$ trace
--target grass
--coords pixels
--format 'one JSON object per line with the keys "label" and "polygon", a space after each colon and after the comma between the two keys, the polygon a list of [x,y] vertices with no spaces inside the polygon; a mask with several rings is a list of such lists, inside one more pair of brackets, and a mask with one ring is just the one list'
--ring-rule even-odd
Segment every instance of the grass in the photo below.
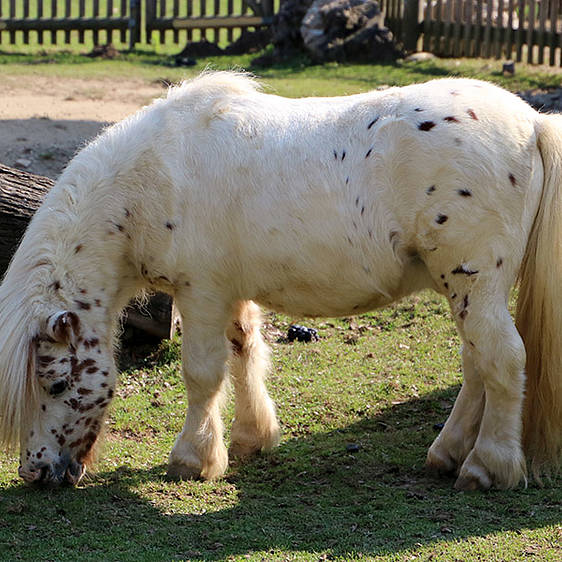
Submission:
{"label": "grass", "polygon": [[[157,354],[124,369],[108,421],[105,448],[95,476],[81,483],[77,489],[37,490],[25,487],[17,477],[17,459],[0,454],[0,560],[117,560],[130,561],[185,560],[471,560],[562,560],[562,480],[557,479],[544,488],[532,486],[507,492],[467,493],[452,490],[453,481],[428,478],[423,471],[425,451],[436,435],[434,424],[446,420],[461,382],[459,343],[444,300],[428,292],[381,311],[359,317],[308,322],[320,332],[320,342],[287,344],[278,338],[288,329],[289,318],[269,314],[267,332],[272,342],[274,365],[269,384],[283,427],[283,441],[277,450],[231,466],[225,478],[213,483],[166,481],[166,458],[182,425],[187,401],[179,370],[178,342],[165,342]],[[479,60],[440,60],[379,66],[335,64],[314,67],[304,58],[257,72],[269,87],[283,95],[334,95],[363,91],[385,84],[400,85],[441,76],[459,75],[490,79],[512,90],[560,85],[560,72],[520,65],[514,79],[501,76],[499,63]],[[196,73],[209,64],[215,68],[250,67],[251,57],[202,59],[194,69],[176,69],[166,54],[141,49],[112,61],[89,60],[74,53],[32,52],[0,54],[0,77],[45,75],[69,78],[117,80],[133,76],[148,82],[162,79],[176,81]],[[225,409],[225,420],[232,421],[232,405]]]}
{"label": "grass", "polygon": [[[179,371],[179,342],[165,342],[155,355],[124,371],[108,423],[105,450],[95,476],[75,489],[37,490],[26,488],[16,478],[17,460],[0,456],[0,559],[5,560],[322,560],[528,560],[560,560],[562,551],[560,479],[541,489],[534,486],[507,492],[461,493],[452,490],[453,481],[428,478],[423,469],[425,450],[437,433],[433,425],[446,419],[461,381],[458,341],[444,299],[428,292],[381,311],[355,318],[323,320],[307,323],[321,334],[320,342],[287,344],[281,337],[288,328],[289,318],[269,314],[266,332],[272,343],[274,366],[269,385],[285,432],[280,448],[247,461],[232,464],[225,478],[214,483],[166,481],[165,460],[182,423],[187,403]],[[225,420],[232,420],[231,404],[225,410]]]}

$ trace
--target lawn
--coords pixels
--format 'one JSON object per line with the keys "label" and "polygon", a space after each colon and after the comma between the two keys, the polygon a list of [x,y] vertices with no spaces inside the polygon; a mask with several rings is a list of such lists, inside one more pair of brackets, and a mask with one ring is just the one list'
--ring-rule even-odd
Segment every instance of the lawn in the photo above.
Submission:
{"label": "lawn", "polygon": [[[284,336],[292,319],[268,313],[265,332],[274,353],[269,385],[283,427],[283,440],[276,450],[230,466],[225,478],[211,483],[166,481],[166,459],[183,421],[187,400],[181,380],[177,341],[166,342],[144,358],[123,362],[120,384],[107,421],[105,445],[95,474],[74,489],[38,490],[25,487],[17,477],[17,459],[0,453],[0,560],[313,560],[498,560],[562,560],[562,478],[555,479],[542,488],[533,485],[515,490],[466,493],[453,490],[453,479],[435,480],[424,473],[425,451],[439,431],[433,427],[447,418],[461,382],[459,343],[445,300],[428,292],[407,299],[390,308],[355,318],[306,321],[321,334],[318,343],[287,343]],[[386,84],[404,84],[446,75],[474,76],[493,80],[513,90],[560,84],[560,72],[521,65],[514,79],[501,76],[499,63],[484,61],[434,61],[383,66],[341,65],[310,66],[305,59],[258,71],[267,87],[283,95],[333,95],[363,91]],[[144,80],[180,80],[211,64],[214,68],[249,67],[250,57],[202,59],[194,69],[176,69],[165,56],[139,50],[116,61],[94,61],[72,54],[0,54],[0,75],[49,74],[61,77],[112,77],[114,82],[133,73]],[[233,415],[230,402],[223,413],[228,427]]]}

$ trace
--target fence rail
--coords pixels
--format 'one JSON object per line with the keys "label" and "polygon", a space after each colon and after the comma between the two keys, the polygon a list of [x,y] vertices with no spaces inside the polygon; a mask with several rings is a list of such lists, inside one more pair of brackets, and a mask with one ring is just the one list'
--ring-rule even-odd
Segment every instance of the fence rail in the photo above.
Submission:
{"label": "fence rail", "polygon": [[[282,0],[0,0],[0,42],[30,44],[30,34],[35,33],[37,43],[42,44],[47,40],[52,44],[77,42],[82,45],[88,37],[97,45],[100,41],[128,43],[131,48],[142,40],[177,43],[204,38],[214,42],[225,41],[232,42],[236,30],[265,27],[271,24]],[[379,0],[388,27],[409,52],[420,48],[442,56],[513,58],[533,63],[562,66],[562,0]]]}

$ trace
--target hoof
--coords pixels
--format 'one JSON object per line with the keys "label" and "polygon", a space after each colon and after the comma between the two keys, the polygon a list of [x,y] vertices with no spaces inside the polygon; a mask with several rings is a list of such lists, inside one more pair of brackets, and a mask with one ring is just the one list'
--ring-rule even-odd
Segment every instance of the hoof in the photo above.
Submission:
{"label": "hoof", "polygon": [[233,442],[230,446],[228,452],[229,458],[233,459],[237,459],[250,457],[255,455],[261,452],[261,446],[254,444],[247,444],[239,442]]}
{"label": "hoof", "polygon": [[191,466],[176,462],[173,462],[168,465],[167,474],[167,478],[174,481],[187,480],[202,480],[201,471],[200,467]]}
{"label": "hoof", "polygon": [[475,463],[470,457],[465,462],[454,485],[455,489],[465,491],[488,490],[492,486],[493,481],[485,467]]}
{"label": "hoof", "polygon": [[457,470],[457,463],[450,455],[435,451],[430,449],[427,456],[426,465],[425,464],[427,473],[435,477],[450,476],[455,475]]}

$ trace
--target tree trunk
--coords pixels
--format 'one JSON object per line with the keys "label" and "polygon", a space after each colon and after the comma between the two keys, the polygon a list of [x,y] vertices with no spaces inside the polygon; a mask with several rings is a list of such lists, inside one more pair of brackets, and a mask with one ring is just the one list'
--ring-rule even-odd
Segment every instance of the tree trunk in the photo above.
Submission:
{"label": "tree trunk", "polygon": [[[0,164],[0,278],[4,275],[12,256],[15,252],[31,218],[54,183],[51,179],[8,167]],[[161,338],[166,338],[170,336],[171,316],[171,298],[160,293],[154,296],[146,305],[139,308],[135,306],[129,307],[127,321],[128,326]]]}
{"label": "tree trunk", "polygon": [[31,218],[40,205],[44,197],[52,186],[54,182],[48,178],[32,174],[0,164],[0,277],[3,275],[9,264],[11,257],[15,252]]}

